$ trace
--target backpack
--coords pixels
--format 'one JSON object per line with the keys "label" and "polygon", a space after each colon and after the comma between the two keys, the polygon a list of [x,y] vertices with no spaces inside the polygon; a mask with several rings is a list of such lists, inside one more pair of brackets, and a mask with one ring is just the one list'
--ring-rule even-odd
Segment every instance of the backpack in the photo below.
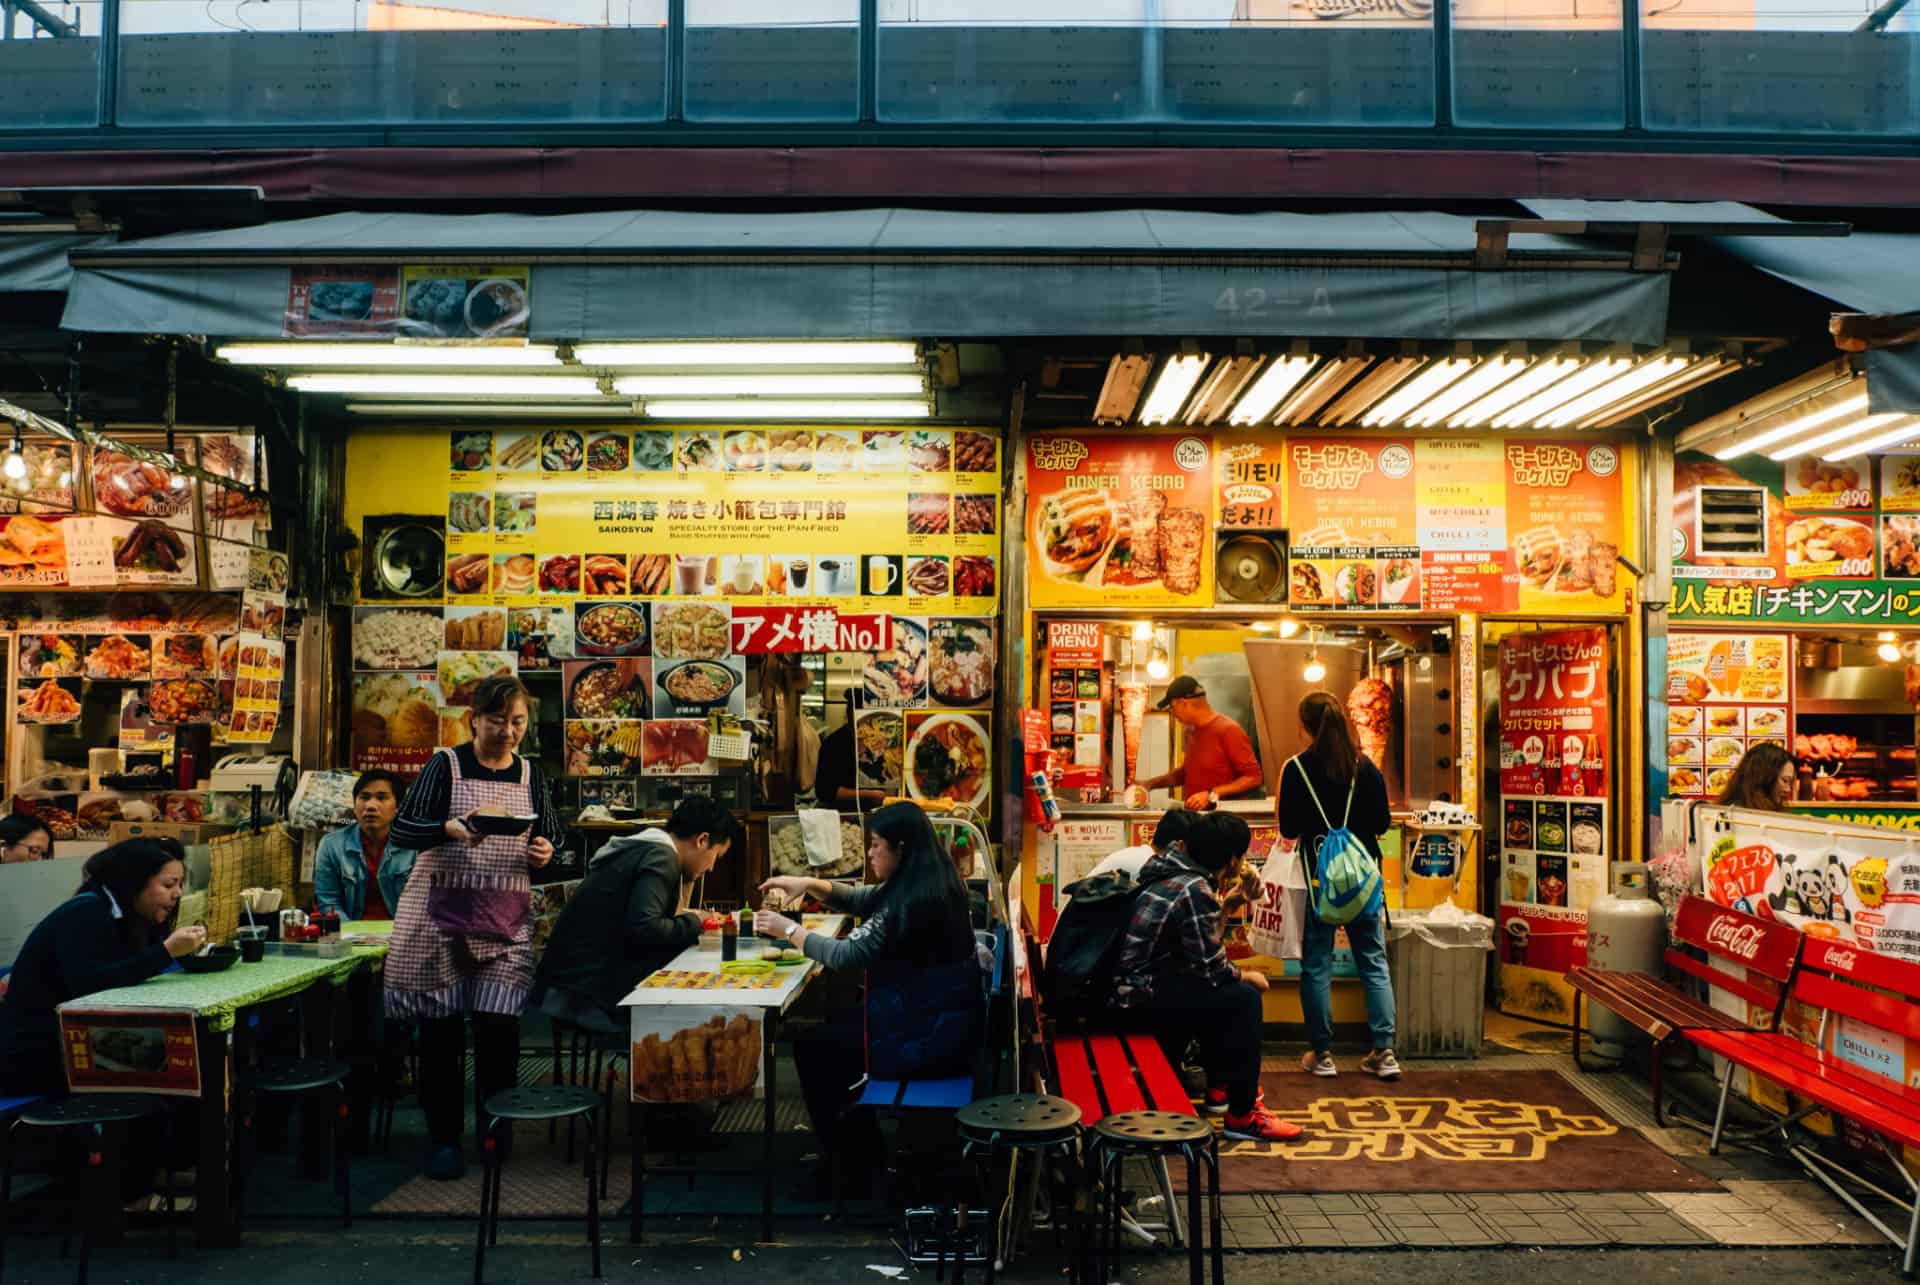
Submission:
{"label": "backpack", "polygon": [[1311,889],[1313,911],[1323,924],[1339,926],[1366,915],[1377,913],[1384,902],[1384,884],[1378,864],[1347,826],[1358,779],[1351,783],[1343,820],[1337,827],[1332,823],[1318,797],[1303,763],[1296,756],[1293,762],[1329,832],[1321,839],[1317,854],[1309,854],[1305,864]]}
{"label": "backpack", "polygon": [[1141,882],[1122,871],[1085,877],[1063,890],[1071,899],[1061,914],[1048,942],[1041,982],[1043,1003],[1050,1017],[1083,1017],[1107,1008],[1114,990],[1117,960],[1140,892],[1157,880]]}

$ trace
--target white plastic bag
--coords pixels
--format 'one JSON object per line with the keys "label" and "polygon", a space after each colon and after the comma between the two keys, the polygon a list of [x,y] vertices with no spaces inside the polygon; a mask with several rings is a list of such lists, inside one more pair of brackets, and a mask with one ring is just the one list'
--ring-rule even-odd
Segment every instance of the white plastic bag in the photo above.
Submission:
{"label": "white plastic bag", "polygon": [[843,854],[840,813],[831,809],[805,809],[798,812],[802,838],[808,864],[812,867],[831,866],[841,861]]}
{"label": "white plastic bag", "polygon": [[1261,894],[1250,915],[1248,943],[1255,954],[1282,960],[1300,959],[1304,919],[1308,911],[1307,889],[1296,849],[1275,843],[1260,872]]}

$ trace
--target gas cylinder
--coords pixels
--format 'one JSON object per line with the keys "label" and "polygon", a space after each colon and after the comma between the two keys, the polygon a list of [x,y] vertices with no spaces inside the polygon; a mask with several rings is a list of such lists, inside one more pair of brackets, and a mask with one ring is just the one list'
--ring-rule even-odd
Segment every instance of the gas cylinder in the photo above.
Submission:
{"label": "gas cylinder", "polygon": [[[1588,964],[1596,970],[1659,974],[1667,943],[1667,921],[1664,909],[1653,896],[1646,866],[1640,863],[1618,862],[1609,865],[1613,891],[1593,901],[1588,912]],[[1587,1005],[1595,1054],[1615,1059],[1624,1055],[1627,1043],[1640,1033],[1634,1027],[1598,1004]]]}

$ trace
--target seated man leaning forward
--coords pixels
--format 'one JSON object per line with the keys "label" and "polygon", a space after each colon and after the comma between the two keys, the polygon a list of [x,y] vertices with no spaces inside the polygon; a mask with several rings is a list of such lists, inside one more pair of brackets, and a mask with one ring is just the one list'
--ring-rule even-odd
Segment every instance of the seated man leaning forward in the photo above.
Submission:
{"label": "seated man leaning forward", "polygon": [[740,824],[730,811],[710,798],[693,797],[680,800],[665,825],[609,841],[593,858],[586,875],[561,912],[537,971],[530,1003],[552,1016],[609,1034],[628,1029],[617,1004],[640,981],[698,942],[703,916],[688,908],[693,884],[726,854],[742,834]]}
{"label": "seated man leaning forward", "polygon": [[1149,859],[1139,874],[1142,884],[1116,960],[1113,1006],[1134,1029],[1154,1034],[1171,1061],[1197,1040],[1207,1076],[1209,1112],[1225,1110],[1224,1133],[1228,1139],[1271,1142],[1297,1139],[1302,1130],[1263,1109],[1259,1088],[1265,974],[1230,964],[1222,945],[1222,911],[1215,880],[1221,871],[1233,869],[1250,846],[1250,828],[1235,814],[1207,813],[1192,824],[1182,849],[1176,846]]}
{"label": "seated man leaning forward", "polygon": [[314,874],[315,900],[318,908],[339,913],[345,921],[390,920],[415,864],[416,852],[389,842],[401,795],[395,775],[383,769],[364,772],[356,781],[353,794],[354,823],[325,835],[317,849]]}

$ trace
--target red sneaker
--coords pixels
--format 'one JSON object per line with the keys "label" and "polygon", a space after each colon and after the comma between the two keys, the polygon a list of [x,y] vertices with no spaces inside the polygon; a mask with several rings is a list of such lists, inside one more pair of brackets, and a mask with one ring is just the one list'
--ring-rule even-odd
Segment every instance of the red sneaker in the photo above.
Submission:
{"label": "red sneaker", "polygon": [[1228,1115],[1225,1121],[1224,1136],[1229,1139],[1255,1141],[1280,1142],[1296,1140],[1304,1134],[1301,1127],[1278,1117],[1260,1107],[1244,1116]]}
{"label": "red sneaker", "polygon": [[[1229,1111],[1228,1092],[1225,1088],[1210,1088],[1205,1091],[1204,1108],[1209,1115],[1224,1115]],[[1256,1110],[1264,1106],[1264,1090],[1260,1089],[1256,1091]]]}

